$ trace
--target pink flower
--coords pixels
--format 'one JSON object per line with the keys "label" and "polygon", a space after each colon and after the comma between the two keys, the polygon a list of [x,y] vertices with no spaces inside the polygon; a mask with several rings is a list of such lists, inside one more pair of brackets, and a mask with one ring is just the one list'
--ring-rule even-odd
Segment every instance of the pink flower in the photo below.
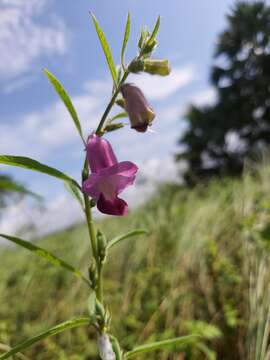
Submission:
{"label": "pink flower", "polygon": [[135,85],[130,83],[126,83],[122,85],[121,90],[123,97],[125,101],[125,108],[129,116],[131,127],[139,132],[145,132],[152,122],[155,117],[155,113],[151,107],[148,103],[142,91]]}
{"label": "pink flower", "polygon": [[82,188],[83,192],[87,194],[97,201],[97,207],[102,213],[121,216],[122,215],[126,215],[128,211],[128,204],[122,199],[118,198],[118,195],[128,186],[133,184],[138,167],[133,163],[128,161],[118,162],[116,157],[110,144],[107,140],[96,135],[92,135],[88,138],[87,149],[87,159],[92,173],[89,175],[88,179],[83,182]]}

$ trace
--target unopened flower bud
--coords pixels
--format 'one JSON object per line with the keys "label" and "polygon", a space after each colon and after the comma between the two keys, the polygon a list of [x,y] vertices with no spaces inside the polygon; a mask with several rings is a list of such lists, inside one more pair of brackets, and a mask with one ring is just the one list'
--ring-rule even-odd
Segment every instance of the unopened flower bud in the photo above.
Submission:
{"label": "unopened flower bud", "polygon": [[138,42],[138,46],[141,50],[142,49],[145,43],[146,38],[148,34],[150,34],[144,27],[141,32],[141,34]]}
{"label": "unopened flower bud", "polygon": [[120,98],[116,100],[116,104],[124,109],[125,109],[125,100],[122,98]]}
{"label": "unopened flower bud", "polygon": [[155,39],[154,38],[151,42],[147,43],[144,49],[143,53],[146,54],[152,53],[158,44],[157,40]]}
{"label": "unopened flower bud", "polygon": [[155,48],[157,45],[157,41],[155,38],[150,41],[152,42],[149,42],[151,35],[151,33],[146,29],[142,29],[140,38],[138,44],[139,49],[142,51],[142,55],[147,55],[151,53]]}
{"label": "unopened flower bud", "polygon": [[152,123],[153,119],[155,118],[155,114],[153,110],[148,103],[144,95],[140,89],[133,84],[127,83],[121,86],[121,91],[123,96],[125,100],[125,108],[129,116],[131,127],[132,128],[140,132],[145,132]]}
{"label": "unopened flower bud", "polygon": [[96,266],[94,262],[92,262],[92,264],[90,266],[88,270],[89,276],[90,281],[92,289],[95,289],[96,287],[97,281],[97,277]]}
{"label": "unopened flower bud", "polygon": [[102,304],[96,299],[95,310],[95,312],[98,324],[100,329],[104,329],[107,323],[108,317],[107,313]]}
{"label": "unopened flower bud", "polygon": [[136,73],[140,72],[144,70],[144,61],[142,60],[135,60],[130,63],[129,68],[128,68],[130,72],[135,73]]}
{"label": "unopened flower bud", "polygon": [[98,346],[99,354],[102,360],[116,360],[116,357],[114,352],[112,346],[109,336],[105,333],[102,333],[98,338]]}
{"label": "unopened flower bud", "polygon": [[143,71],[148,73],[154,75],[166,76],[169,75],[171,70],[168,60],[164,59],[165,60],[147,59],[146,58],[143,62]]}
{"label": "unopened flower bud", "polygon": [[101,262],[103,262],[105,260],[106,254],[106,249],[107,243],[105,235],[100,231],[98,231],[97,235],[97,239],[98,255]]}

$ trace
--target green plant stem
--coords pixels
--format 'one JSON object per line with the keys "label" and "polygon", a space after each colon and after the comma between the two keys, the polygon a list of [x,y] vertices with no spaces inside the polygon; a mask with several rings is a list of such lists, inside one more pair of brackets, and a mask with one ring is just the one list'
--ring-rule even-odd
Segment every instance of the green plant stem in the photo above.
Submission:
{"label": "green plant stem", "polygon": [[93,220],[91,208],[89,199],[87,195],[84,195],[85,209],[85,213],[87,221],[88,231],[91,244],[91,246],[94,258],[97,260],[97,243],[95,226]]}
{"label": "green plant stem", "polygon": [[103,305],[103,286],[102,269],[102,264],[99,264],[98,267],[98,271],[97,288],[97,298]]}
{"label": "green plant stem", "polygon": [[[90,201],[88,195],[84,194],[84,198],[85,212],[88,230],[92,250],[95,260],[97,268],[97,273],[98,277],[97,280],[97,284],[96,295],[98,300],[103,304],[103,288],[102,269],[102,265],[98,256],[97,241],[96,232],[91,210]],[[103,114],[100,121],[95,133],[100,136],[103,127],[108,115],[111,110],[120,91],[121,86],[129,75],[129,70],[127,69],[123,75],[123,76],[114,92],[112,97]],[[86,180],[89,174],[89,170],[87,160],[87,158],[85,158],[84,166],[82,174],[82,179]]]}
{"label": "green plant stem", "polygon": [[[96,232],[93,220],[90,202],[88,195],[84,194],[83,195],[84,199],[85,211],[86,218],[89,236],[91,244],[93,255],[96,261],[97,261],[97,243]],[[84,165],[82,173],[82,179],[83,181],[87,179],[89,174],[89,172],[87,158],[85,158]]]}
{"label": "green plant stem", "polygon": [[[90,241],[92,251],[96,264],[98,278],[97,280],[97,284],[96,295],[98,300],[102,303],[103,301],[103,288],[101,272],[102,272],[102,264],[101,264],[98,256],[97,239],[95,225],[93,219],[90,201],[88,195],[84,193],[84,199],[85,211],[86,219],[88,230]],[[85,158],[84,166],[82,174],[82,178],[84,181],[88,177],[89,173],[87,158]]]}
{"label": "green plant stem", "polygon": [[110,101],[106,108],[98,126],[95,132],[98,136],[101,133],[103,126],[111,109],[114,104],[117,97],[120,91],[122,85],[128,76],[129,74],[129,70],[127,69],[123,75],[123,76]]}

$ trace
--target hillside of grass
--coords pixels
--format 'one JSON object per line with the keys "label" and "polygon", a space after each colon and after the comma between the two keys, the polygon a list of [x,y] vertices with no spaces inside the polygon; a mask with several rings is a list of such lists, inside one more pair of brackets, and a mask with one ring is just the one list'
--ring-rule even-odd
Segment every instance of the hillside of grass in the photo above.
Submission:
{"label": "hillside of grass", "polygon": [[[270,168],[262,165],[259,170],[247,172],[241,180],[221,180],[189,190],[170,185],[163,186],[147,204],[124,218],[112,218],[102,221],[99,225],[109,239],[137,227],[149,229],[150,235],[127,240],[113,248],[106,264],[105,298],[113,317],[111,331],[120,339],[122,347],[127,350],[133,346],[148,341],[159,340],[186,334],[201,333],[204,339],[196,345],[186,349],[185,353],[162,351],[140,357],[140,359],[196,359],[265,360],[270,358],[267,348],[269,344],[270,302]],[[86,315],[89,290],[85,283],[61,269],[52,266],[23,249],[15,247],[1,248],[0,259],[0,353],[5,348],[63,321],[78,316]],[[66,360],[88,360],[97,359],[94,333],[85,327],[75,329],[41,342],[24,353],[28,359],[43,360],[55,359]],[[87,274],[89,251],[86,228],[82,224],[37,240],[38,245],[50,250],[60,257],[68,261]]]}

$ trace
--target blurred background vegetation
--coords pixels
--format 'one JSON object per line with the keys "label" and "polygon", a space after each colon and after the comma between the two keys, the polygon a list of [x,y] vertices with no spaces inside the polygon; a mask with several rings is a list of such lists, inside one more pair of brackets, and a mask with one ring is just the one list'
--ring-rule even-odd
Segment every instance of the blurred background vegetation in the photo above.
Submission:
{"label": "blurred background vegetation", "polygon": [[[184,334],[201,333],[207,339],[187,349],[182,356],[180,351],[175,356],[166,351],[139,357],[143,359],[267,359],[267,348],[269,341],[270,293],[269,289],[270,235],[270,189],[269,184],[270,168],[267,164],[256,170],[248,171],[241,180],[224,179],[220,181],[213,181],[206,186],[197,186],[192,191],[170,185],[163,186],[149,203],[123,219],[108,219],[99,224],[109,238],[119,233],[119,227],[125,232],[138,226],[150,229],[150,236],[127,240],[112,251],[105,268],[105,288],[106,300],[113,315],[112,331],[120,337],[122,346],[126,349],[146,341],[163,339]],[[90,292],[85,284],[59,268],[55,268],[23,249],[7,248],[1,251],[0,296],[0,342],[6,345],[15,343],[60,322],[78,315],[87,315],[86,302]],[[31,359],[97,359],[94,335],[83,328],[70,331],[41,342],[25,354]],[[87,231],[83,224],[40,239],[37,244],[64,258],[87,273],[89,250]]]}
{"label": "blurred background vegetation", "polygon": [[[270,138],[270,8],[263,2],[238,2],[228,17],[228,28],[220,35],[216,49],[216,62],[211,71],[211,77],[218,94],[216,105],[205,107],[191,107],[187,114],[188,129],[179,142],[185,150],[176,156],[177,161],[185,160],[188,165],[183,186],[169,184],[161,186],[151,200],[125,218],[104,220],[99,224],[109,239],[119,233],[119,227],[124,233],[137,227],[150,229],[150,235],[128,240],[112,251],[105,270],[105,297],[113,316],[112,331],[119,338],[124,349],[129,350],[136,344],[187,334],[200,333],[203,338],[181,352],[160,351],[140,358],[169,360],[195,359],[270,360],[270,185],[270,171],[268,149]],[[0,351],[17,342],[60,322],[86,313],[86,304],[89,293],[86,285],[62,270],[53,267],[22,249],[7,247],[0,251]],[[26,352],[27,358],[38,360],[56,359],[83,360],[98,359],[94,333],[84,328],[70,331],[46,340]],[[89,254],[87,231],[84,225],[78,225],[37,240],[37,244],[53,252],[87,273]],[[2,207],[8,190],[3,187],[0,193]],[[0,182],[7,185],[10,179],[2,176]]]}

